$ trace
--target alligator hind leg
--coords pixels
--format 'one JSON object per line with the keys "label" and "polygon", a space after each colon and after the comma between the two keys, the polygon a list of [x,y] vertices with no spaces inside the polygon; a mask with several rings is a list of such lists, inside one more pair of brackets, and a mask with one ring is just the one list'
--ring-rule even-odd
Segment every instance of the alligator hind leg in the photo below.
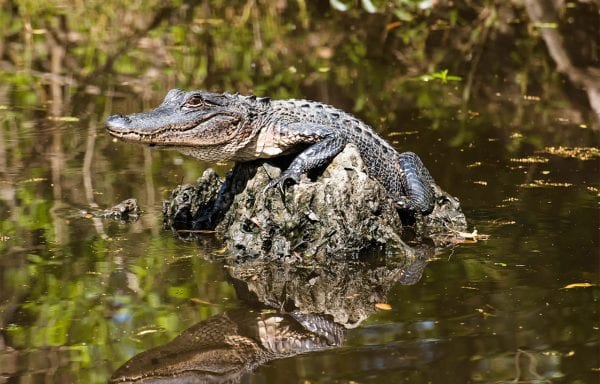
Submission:
{"label": "alligator hind leg", "polygon": [[435,192],[434,187],[435,183],[433,179],[419,157],[414,152],[405,152],[400,154],[398,159],[401,171],[400,173],[401,181],[405,196],[402,197],[396,201],[398,208],[414,211],[424,214],[430,213],[433,210],[435,202]]}

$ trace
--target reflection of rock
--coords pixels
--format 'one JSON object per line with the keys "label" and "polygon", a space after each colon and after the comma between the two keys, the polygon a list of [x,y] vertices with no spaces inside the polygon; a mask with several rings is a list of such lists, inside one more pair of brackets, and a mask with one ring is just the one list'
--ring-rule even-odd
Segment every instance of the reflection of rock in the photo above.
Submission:
{"label": "reflection of rock", "polygon": [[238,310],[224,313],[194,325],[169,343],[149,350],[135,356],[116,371],[110,381],[114,383],[134,382],[139,383],[238,383],[243,374],[269,361],[303,353],[333,348],[342,344],[345,332],[343,327],[333,322],[329,317],[320,315],[293,313],[286,314],[273,311],[258,312]]}
{"label": "reflection of rock", "polygon": [[283,264],[257,260],[231,264],[226,266],[239,297],[247,301],[254,301],[275,308],[284,308],[288,310],[297,310],[307,313],[319,313],[331,315],[334,321],[347,327],[354,327],[377,310],[374,304],[386,302],[387,293],[397,283],[408,285],[416,283],[421,277],[428,260],[433,256],[434,249],[432,245],[421,245],[415,249],[405,246],[406,255],[395,258],[383,258],[367,262],[324,260],[317,263],[304,262],[299,264]]}
{"label": "reflection of rock", "polygon": [[[215,228],[227,241],[230,250],[238,256],[249,257],[266,256],[270,258],[296,256],[304,258],[356,254],[375,248],[384,248],[391,251],[406,247],[399,236],[402,232],[402,223],[397,211],[381,185],[367,175],[365,167],[355,147],[350,145],[336,157],[315,182],[304,182],[287,188],[284,193],[278,190],[263,190],[271,179],[280,176],[280,168],[265,164],[255,163],[243,164],[236,167],[223,186],[213,170],[207,170],[195,186],[180,186],[173,192],[171,201],[165,202],[164,210],[165,225],[175,229],[188,229],[192,226],[198,229]],[[405,217],[405,222],[415,222],[419,235],[427,235],[447,228],[464,229],[466,222],[456,199],[438,189],[436,206],[433,212],[425,217]],[[215,193],[221,187],[221,193]]]}

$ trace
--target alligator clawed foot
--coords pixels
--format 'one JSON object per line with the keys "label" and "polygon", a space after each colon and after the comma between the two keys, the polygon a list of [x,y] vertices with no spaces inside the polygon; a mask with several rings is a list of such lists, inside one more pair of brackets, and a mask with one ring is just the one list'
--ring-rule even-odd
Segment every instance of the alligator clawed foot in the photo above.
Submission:
{"label": "alligator clawed foot", "polygon": [[298,175],[288,174],[284,172],[280,177],[272,179],[263,190],[263,193],[265,193],[269,190],[277,186],[283,196],[285,192],[285,186],[288,181],[292,181],[295,185],[300,183],[300,178]]}

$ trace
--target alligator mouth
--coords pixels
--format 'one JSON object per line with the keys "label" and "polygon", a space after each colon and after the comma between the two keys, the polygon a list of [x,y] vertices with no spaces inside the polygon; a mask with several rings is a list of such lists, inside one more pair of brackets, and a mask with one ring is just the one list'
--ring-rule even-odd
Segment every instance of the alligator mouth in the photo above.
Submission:
{"label": "alligator mouth", "polygon": [[107,129],[110,135],[121,140],[147,144],[153,147],[156,146],[167,145],[169,144],[160,140],[167,136],[171,137],[190,130],[196,127],[197,125],[203,122],[199,121],[194,124],[183,126],[166,126],[150,132],[137,130],[129,130],[125,131],[108,125]]}
{"label": "alligator mouth", "polygon": [[109,117],[106,122],[106,128],[110,135],[122,140],[146,144],[153,146],[168,146],[173,144],[163,140],[166,138],[172,138],[184,132],[189,131],[210,120],[217,116],[223,114],[215,112],[204,115],[200,118],[186,122],[185,124],[169,124],[161,126],[146,128],[136,128],[133,121],[129,116],[119,115],[113,115]]}

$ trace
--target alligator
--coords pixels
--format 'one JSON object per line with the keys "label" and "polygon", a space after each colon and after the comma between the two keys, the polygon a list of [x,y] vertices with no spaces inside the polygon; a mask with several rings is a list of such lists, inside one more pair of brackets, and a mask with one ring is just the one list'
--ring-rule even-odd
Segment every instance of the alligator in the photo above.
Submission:
{"label": "alligator", "polygon": [[413,152],[398,152],[369,126],[354,116],[332,106],[308,100],[274,100],[264,97],[202,91],[185,91],[174,89],[169,91],[161,104],[155,110],[127,115],[114,115],[107,118],[106,126],[111,135],[125,141],[167,148],[173,148],[204,161],[216,162],[223,161],[246,162],[292,154],[297,154],[287,169],[267,185],[267,189],[277,186],[282,189],[289,182],[299,183],[301,175],[327,165],[349,142],[357,146],[370,175],[381,183],[390,195],[398,209],[425,215],[431,212],[434,207],[437,185],[419,157]]}

